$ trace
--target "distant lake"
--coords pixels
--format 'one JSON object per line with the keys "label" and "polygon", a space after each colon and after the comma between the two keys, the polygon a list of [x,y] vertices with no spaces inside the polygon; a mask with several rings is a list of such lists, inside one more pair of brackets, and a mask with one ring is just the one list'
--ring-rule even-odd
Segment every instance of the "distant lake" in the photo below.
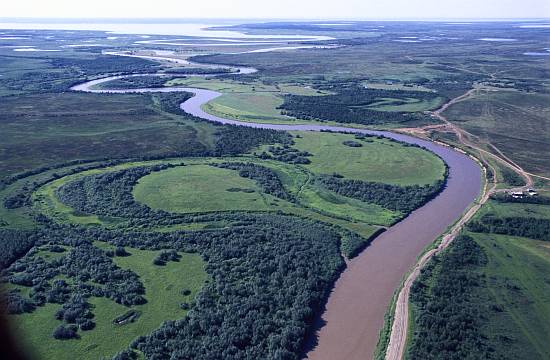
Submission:
{"label": "distant lake", "polygon": [[477,39],[481,41],[498,42],[512,42],[517,41],[516,39],[506,38],[480,38],[482,39]]}
{"label": "distant lake", "polygon": [[23,22],[0,22],[0,32],[8,30],[60,30],[75,31],[79,30],[96,31],[103,31],[115,34],[154,35],[171,35],[201,37],[235,38],[244,39],[264,39],[268,38],[279,39],[314,39],[321,40],[332,39],[328,37],[299,35],[251,35],[242,33],[237,31],[221,30],[206,30],[206,28],[220,26],[236,25],[241,23],[239,22],[229,23],[223,20],[218,23],[200,23],[189,21],[156,23],[150,22],[145,22],[141,23],[131,22],[126,23],[122,22],[87,22],[83,20],[83,22]]}

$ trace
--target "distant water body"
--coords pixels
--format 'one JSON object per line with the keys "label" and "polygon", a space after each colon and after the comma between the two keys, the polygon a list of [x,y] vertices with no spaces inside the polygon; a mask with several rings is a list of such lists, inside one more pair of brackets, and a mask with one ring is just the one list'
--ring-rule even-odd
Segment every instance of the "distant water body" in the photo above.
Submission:
{"label": "distant water body", "polygon": [[102,31],[117,34],[142,35],[170,35],[200,37],[207,37],[247,39],[303,39],[326,40],[333,38],[321,36],[293,35],[254,35],[242,33],[237,31],[221,30],[207,30],[208,28],[220,26],[236,25],[241,22],[228,23],[221,21],[217,23],[203,22],[205,23],[187,22],[181,19],[181,22],[167,22],[159,23],[145,22],[141,23],[131,22],[126,23],[122,22],[114,22],[110,23],[106,22],[26,22],[0,22],[0,32],[11,30],[57,30],[76,31],[80,30],[95,31]]}

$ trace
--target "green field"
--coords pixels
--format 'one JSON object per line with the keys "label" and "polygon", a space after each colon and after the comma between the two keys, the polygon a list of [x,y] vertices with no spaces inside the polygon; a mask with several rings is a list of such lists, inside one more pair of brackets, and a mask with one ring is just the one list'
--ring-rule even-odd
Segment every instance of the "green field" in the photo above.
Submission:
{"label": "green field", "polygon": [[[500,307],[504,311],[490,314],[488,324],[484,332],[496,344],[500,344],[496,354],[502,354],[511,359],[548,359],[550,355],[550,347],[547,336],[550,331],[550,286],[547,275],[550,268],[550,248],[547,243],[523,238],[491,234],[471,234],[482,247],[488,258],[488,264],[482,269],[487,279],[487,289],[492,304]],[[511,342],[501,341],[511,337]]]}
{"label": "green field", "polygon": [[70,160],[83,159],[138,157],[144,154],[163,154],[173,152],[196,152],[211,147],[213,129],[210,124],[193,122],[161,111],[149,95],[118,95],[66,93],[57,94],[37,94],[3,98],[0,102],[0,122],[2,129],[0,140],[0,178],[40,166],[62,163]]}
{"label": "green field", "polygon": [[[381,98],[379,102],[368,106],[374,110],[383,111],[410,112],[419,112],[436,109],[437,108],[444,103],[444,99],[440,97],[432,100],[420,100],[413,98],[406,98],[402,99],[394,98]],[[405,104],[401,104],[400,102],[405,102]]]}
{"label": "green field", "polygon": [[445,170],[444,162],[433,154],[421,149],[412,147],[406,147],[401,144],[382,139],[368,138],[364,141],[360,141],[363,147],[350,147],[343,144],[344,141],[354,139],[353,135],[321,133],[300,133],[300,138],[295,138],[296,148],[314,154],[310,158],[312,164],[304,165],[308,170],[318,174],[331,174],[335,172],[351,179],[379,182],[402,185],[423,184],[430,184],[442,178]]}
{"label": "green field", "polygon": [[[36,358],[61,359],[96,359],[106,356],[111,356],[124,349],[138,336],[147,334],[160,326],[163,321],[183,318],[188,311],[180,309],[179,303],[191,302],[208,278],[204,268],[204,263],[199,255],[183,253],[179,262],[169,262],[164,266],[153,265],[153,260],[159,252],[147,250],[127,249],[131,256],[115,258],[115,263],[123,269],[130,269],[138,274],[145,287],[147,304],[131,307],[141,312],[140,317],[135,322],[122,325],[113,325],[113,320],[130,309],[107,298],[91,298],[96,326],[93,330],[80,332],[81,339],[59,341],[52,337],[52,332],[61,322],[55,319],[55,313],[61,306],[56,304],[48,304],[32,313],[13,316],[12,325],[18,333],[24,334],[25,342],[33,354],[41,354]],[[191,294],[185,297],[180,293],[182,289],[191,289]],[[102,247],[110,247],[100,243],[96,243]]]}
{"label": "green field", "polygon": [[546,93],[529,93],[510,90],[501,90],[490,92],[482,92],[469,99],[451,106],[444,114],[459,126],[479,137],[482,143],[486,140],[492,143],[506,155],[529,171],[546,176],[550,175],[550,156],[550,144],[548,140],[550,136],[550,110],[548,106],[550,102],[550,95]]}
{"label": "green field", "polygon": [[293,122],[298,121],[291,117],[282,115],[278,108],[283,102],[283,94],[306,95],[314,96],[324,94],[308,87],[289,84],[267,85],[261,82],[246,83],[242,82],[217,79],[208,79],[193,77],[183,79],[177,79],[171,80],[166,83],[167,86],[182,86],[195,87],[218,91],[222,93],[223,95],[204,105],[203,109],[207,112],[221,117],[245,121],[277,123]]}
{"label": "green field", "polygon": [[277,120],[290,121],[292,118],[281,115],[280,110],[277,109],[283,102],[282,98],[276,94],[272,93],[230,93],[222,96],[204,105],[203,109],[209,113],[214,114],[221,117],[242,120],[254,121],[258,120],[271,121]]}
{"label": "green field", "polygon": [[[455,326],[465,326],[465,322],[460,323],[461,316],[468,317],[468,312],[480,311],[481,316],[475,330],[482,337],[483,349],[491,348],[495,358],[508,359],[547,359],[550,355],[550,347],[546,337],[550,330],[550,284],[547,279],[550,268],[550,246],[547,241],[542,241],[521,237],[489,233],[481,233],[466,231],[465,234],[471,236],[479,247],[478,252],[484,260],[480,264],[473,266],[467,261],[457,259],[447,263],[464,272],[464,265],[468,269],[466,275],[479,279],[464,283],[463,293],[471,294],[468,303],[463,303],[455,309]],[[487,215],[498,218],[529,218],[550,219],[550,207],[546,205],[501,202],[490,199],[475,216],[475,221]],[[410,350],[424,341],[429,341],[429,337],[421,336],[422,340],[417,339],[418,334],[433,330],[423,325],[427,317],[437,319],[440,305],[435,303],[421,321],[412,323],[410,333],[413,337],[409,344]],[[456,269],[449,269],[444,273],[440,272],[439,265],[443,260],[430,262],[436,268],[425,273],[424,284],[440,283],[439,287],[445,286],[440,279]],[[444,303],[448,302],[458,295],[453,293],[457,288],[428,295],[428,301]],[[454,242],[441,257],[452,257]],[[413,319],[418,310],[413,306]],[[471,347],[472,338],[467,338]],[[413,305],[419,303],[417,297]],[[437,296],[443,299],[431,298]],[[421,301],[426,305],[426,299]]]}
{"label": "green field", "polygon": [[[189,47],[147,41],[140,35],[115,36],[97,31],[5,30],[0,46],[0,200],[1,259],[9,266],[1,285],[10,291],[10,311],[27,313],[9,316],[15,333],[35,359],[95,359],[111,357],[145,334],[138,358],[299,358],[304,336],[344,265],[344,258],[366,245],[373,234],[386,228],[407,215],[367,201],[398,209],[394,203],[338,191],[355,188],[340,184],[330,190],[320,175],[403,186],[433,184],[445,176],[445,164],[429,151],[376,137],[357,138],[350,134],[299,132],[288,134],[241,127],[218,126],[182,113],[179,103],[190,94],[94,94],[69,91],[75,83],[122,73],[166,73],[177,64],[104,54],[107,50],[151,55],[154,48],[193,62],[206,62],[258,68],[258,73],[203,76],[174,75],[172,80],[133,78],[134,85],[198,87],[223,94],[202,107],[210,114],[247,122],[332,125],[347,120],[346,126],[391,129],[439,123],[427,112],[473,88],[484,89],[446,109],[445,117],[474,135],[470,140],[492,152],[489,142],[530,172],[549,176],[550,67],[547,57],[523,55],[549,45],[546,29],[520,28],[513,22],[459,24],[399,22],[348,22],[344,28],[299,22],[245,25],[233,30],[255,35],[328,35],[337,48],[239,53],[261,47],[196,37]],[[436,261],[425,289],[433,289],[423,314],[436,313],[410,329],[432,322],[424,340],[457,330],[457,338],[438,339],[451,351],[470,346],[472,358],[484,353],[483,341],[491,344],[494,359],[550,359],[550,246],[545,242],[520,237],[464,231],[473,238],[453,264],[442,261],[461,242],[457,241]],[[117,326],[112,321],[131,309],[104,297],[89,297],[96,327],[90,331],[78,330],[79,340],[54,340],[53,331],[61,322],[54,318],[64,301],[70,307],[76,294],[98,292],[106,275],[125,284],[140,284],[131,274],[119,279],[111,264],[133,271],[145,287],[145,304],[130,307],[141,313],[135,322]],[[489,201],[482,208],[474,221],[483,216],[550,219],[550,206]],[[239,171],[209,166],[224,161],[256,164],[256,181],[239,175]],[[162,249],[177,250],[182,259],[155,266]],[[102,174],[76,184],[58,199],[58,188],[80,177]],[[495,164],[499,189],[513,181],[499,165]],[[187,317],[184,303],[196,308],[191,317],[173,326],[163,322]],[[92,160],[99,168],[90,171],[69,161]],[[434,131],[434,139],[457,143],[452,134]],[[504,35],[518,41],[486,42],[477,39]],[[548,183],[538,180],[534,186],[540,195],[549,194]],[[284,95],[305,95],[295,110],[290,112],[291,98]],[[56,51],[13,51],[19,45]],[[115,244],[122,244],[131,255],[114,254]],[[131,288],[128,296],[140,296],[139,286]],[[31,170],[36,172],[21,178],[12,176]],[[168,41],[181,41],[178,36],[161,36]],[[163,164],[173,166],[122,170]],[[106,163],[111,160],[125,161],[116,165]],[[103,254],[89,244],[110,252]],[[414,37],[415,44],[401,42]]]}
{"label": "green field", "polygon": [[490,200],[478,213],[475,218],[477,218],[485,214],[490,214],[499,217],[522,217],[545,218],[550,218],[550,207],[546,205],[514,203],[502,203],[492,200]]}
{"label": "green field", "polygon": [[[254,181],[240,177],[236,171],[218,168],[206,165],[192,165],[171,169],[146,176],[139,181],[134,191],[134,196],[136,200],[156,209],[160,209],[172,212],[200,212],[238,210],[267,210],[269,206],[269,196],[262,193]],[[235,189],[241,189],[238,191],[231,191]]]}

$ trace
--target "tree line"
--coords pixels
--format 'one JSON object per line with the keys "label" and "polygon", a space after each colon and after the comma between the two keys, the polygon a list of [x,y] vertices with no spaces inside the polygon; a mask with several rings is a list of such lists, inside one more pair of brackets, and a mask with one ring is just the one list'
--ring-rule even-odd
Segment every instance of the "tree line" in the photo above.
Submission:
{"label": "tree line", "polygon": [[501,234],[524,237],[539,240],[550,241],[550,219],[527,217],[498,217],[490,214],[486,214],[477,220],[474,220],[468,223],[467,228],[473,232],[477,232]]}
{"label": "tree line", "polygon": [[411,359],[492,359],[494,350],[489,342],[482,332],[482,327],[486,318],[486,314],[491,310],[482,297],[479,290],[486,280],[478,270],[487,262],[486,255],[470,236],[461,235],[456,238],[451,246],[443,254],[435,256],[425,267],[411,289],[410,300],[413,307],[413,314],[414,330],[407,355]]}
{"label": "tree line", "polygon": [[438,95],[431,92],[392,90],[371,89],[355,86],[334,89],[331,85],[326,88],[339,93],[333,95],[317,96],[291,95],[285,95],[284,102],[280,107],[283,114],[302,119],[311,119],[371,125],[392,122],[401,123],[418,118],[416,114],[402,112],[378,111],[371,107],[385,98],[391,98],[403,104],[407,98],[414,98],[420,101],[435,99]]}
{"label": "tree line", "polygon": [[446,178],[431,185],[416,185],[402,186],[373,182],[369,182],[358,180],[345,179],[340,175],[335,174],[331,175],[320,175],[314,181],[321,186],[340,195],[379,205],[387,209],[395,211],[399,211],[405,214],[410,212],[421,206],[439,194],[443,189],[446,182]]}
{"label": "tree line", "polygon": [[239,176],[254,180],[259,185],[263,192],[284,200],[294,202],[295,198],[287,192],[275,171],[266,167],[252,163],[234,162],[226,162],[213,164],[212,166],[239,171]]}

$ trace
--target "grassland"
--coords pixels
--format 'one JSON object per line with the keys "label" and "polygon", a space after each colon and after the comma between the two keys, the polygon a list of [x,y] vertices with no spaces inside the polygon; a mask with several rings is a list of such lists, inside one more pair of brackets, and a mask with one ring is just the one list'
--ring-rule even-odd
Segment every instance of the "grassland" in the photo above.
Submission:
{"label": "grassland", "polygon": [[262,193],[258,186],[251,180],[240,177],[236,171],[217,168],[206,165],[194,165],[176,168],[149,175],[141,179],[135,188],[134,195],[136,200],[156,209],[160,209],[172,212],[203,212],[237,210],[248,210],[257,211],[269,209],[268,195]]}
{"label": "grassland", "polygon": [[[400,218],[403,214],[372,204],[338,195],[316,185],[313,180],[316,174],[330,174],[336,172],[348,178],[403,185],[420,184],[430,184],[443,177],[444,163],[434,155],[419,148],[408,147],[383,139],[371,138],[361,141],[363,147],[351,147],[344,145],[343,141],[355,139],[353,135],[305,132],[295,138],[295,148],[311,153],[311,164],[297,166],[274,161],[261,160],[251,157],[234,160],[239,161],[252,161],[270,168],[276,172],[286,190],[298,199],[299,204],[293,204],[263,193],[255,182],[241,177],[234,171],[208,166],[206,163],[217,160],[205,158],[201,160],[183,159],[187,166],[172,169],[149,175],[141,179],[133,191],[135,199],[153,208],[174,212],[189,213],[238,210],[251,211],[280,211],[314,218],[347,228],[368,237],[380,226],[388,226]],[[95,215],[78,213],[58,200],[54,191],[68,181],[86,175],[145,164],[141,161],[105,169],[88,171],[56,180],[40,188],[34,196],[35,210],[62,222],[82,224],[101,224],[105,226],[116,224],[116,219],[101,218]]]}
{"label": "grassland", "polygon": [[302,133],[299,138],[295,138],[295,148],[314,154],[310,158],[312,164],[304,165],[308,170],[318,174],[331,174],[335,172],[351,179],[379,182],[402,185],[423,184],[430,184],[443,177],[445,169],[444,163],[436,156],[419,148],[409,147],[383,139],[369,138],[364,141],[358,141],[363,145],[359,147],[349,147],[342,143],[347,140],[353,139],[353,136],[342,134],[314,133]]}
{"label": "grassland", "polygon": [[190,152],[203,151],[211,146],[213,127],[206,123],[197,123],[164,113],[157,107],[150,97],[138,95],[111,95],[68,93],[29,95],[4,98],[0,103],[0,122],[2,129],[0,140],[0,177],[9,175],[36,167],[64,162],[76,159],[84,159],[134,157],[175,152]]}
{"label": "grassland", "polygon": [[[500,24],[451,28],[444,24],[431,25],[387,23],[376,38],[364,30],[337,35],[352,39],[339,49],[214,56],[213,61],[255,65],[261,72],[243,76],[245,82],[197,77],[172,81],[167,84],[212,89],[225,94],[204,106],[212,114],[245,121],[296,123],[302,121],[283,116],[278,109],[284,94],[322,95],[311,87],[347,84],[368,83],[372,88],[433,91],[442,83],[460,85],[458,93],[484,77],[507,77],[506,82],[531,91],[501,90],[482,94],[450,108],[445,114],[460,126],[493,144],[531,171],[548,175],[548,93],[540,90],[548,76],[548,62],[521,54],[541,45],[548,35],[519,29],[509,30],[520,41],[504,44],[478,42],[478,30],[485,36],[494,36],[503,31]],[[15,54],[8,48],[0,50],[0,178],[36,167],[77,159],[130,157],[178,152],[187,156],[214,147],[214,127],[206,123],[196,123],[160,109],[157,95],[106,95],[65,93],[72,81],[128,70],[115,61],[100,63],[97,49],[66,49],[59,53]],[[337,172],[348,178],[404,185],[432,183],[443,175],[443,162],[425,151],[374,138],[357,149],[341,144],[352,135],[305,133],[296,138],[296,148],[312,153],[310,165],[293,165],[246,156],[229,160],[252,161],[276,170],[286,190],[296,197],[297,205],[275,199],[263,193],[254,182],[240,177],[236,173],[203,165],[220,159],[183,160],[190,166],[164,171],[145,177],[135,189],[135,198],[153,207],[176,212],[195,212],[229,210],[280,211],[338,226],[367,237],[380,227],[389,225],[402,215],[377,206],[338,196],[314,185],[314,175]],[[104,298],[92,298],[97,329],[82,333],[81,340],[55,341],[50,336],[57,323],[53,315],[59,305],[48,304],[30,315],[17,315],[17,326],[42,358],[95,358],[116,353],[138,335],[149,333],[164,320],[185,317],[178,302],[190,301],[205,281],[204,265],[197,255],[185,254],[179,263],[169,262],[164,268],[151,265],[157,251],[127,249],[132,256],[114,258],[118,265],[136,271],[146,286],[148,303],[137,308],[143,312],[137,323],[115,328],[111,321],[128,309]],[[496,235],[472,234],[488,256],[488,264],[483,270],[488,280],[487,296],[503,310],[496,315],[492,314],[484,331],[499,346],[498,353],[514,358],[546,358],[550,356],[544,335],[549,333],[548,244],[526,239]],[[0,226],[31,227],[37,212],[64,224],[107,226],[112,219],[77,213],[55,198],[55,188],[74,177],[65,177],[40,188],[33,196],[34,208],[5,209],[0,205]],[[48,48],[72,42],[105,40],[106,34],[84,32],[71,35],[60,32],[46,32],[27,41],[34,46]],[[491,202],[480,212],[504,216],[549,217],[548,207],[534,205],[498,204]],[[429,103],[410,98],[402,104],[389,97],[372,106],[375,110],[417,112],[440,106],[441,97]],[[230,227],[231,222],[212,222],[147,227],[142,230],[165,232]],[[404,44],[393,41],[391,37],[413,33],[419,37],[452,32],[455,40],[439,38],[422,43]],[[38,176],[1,189],[0,200],[15,189],[32,183]],[[132,46],[137,37],[129,36],[111,43],[118,47]],[[38,255],[51,259],[60,255],[41,249]],[[178,293],[183,286],[193,290],[187,299]],[[231,191],[227,189],[247,189],[255,192]],[[55,40],[44,40],[51,33]],[[54,62],[64,58],[64,65]],[[215,51],[228,49],[220,46]]]}
{"label": "grassland", "polygon": [[444,103],[444,99],[440,97],[429,100],[421,100],[414,98],[405,98],[401,99],[393,98],[383,98],[378,102],[368,107],[372,109],[380,111],[403,112],[419,112],[436,109],[437,108]]}
{"label": "grassland", "polygon": [[[15,331],[22,334],[28,347],[38,358],[63,359],[96,359],[111,356],[124,349],[138,336],[147,334],[160,326],[163,321],[183,318],[187,311],[180,308],[179,303],[192,301],[207,279],[203,261],[197,254],[183,254],[179,262],[169,262],[164,266],[153,265],[153,259],[158,255],[158,251],[127,249],[131,256],[115,258],[116,264],[124,269],[130,269],[138,274],[145,287],[147,304],[132,307],[142,313],[135,322],[122,325],[112,324],[115,318],[127,312],[129,308],[104,298],[91,298],[96,326],[93,330],[82,332],[80,339],[62,341],[53,339],[52,332],[61,322],[55,319],[55,313],[60,306],[56,304],[47,304],[31,314],[16,315],[12,319],[12,325]],[[181,289],[189,289],[191,294],[185,296],[181,294]],[[96,243],[102,247],[107,248],[104,244]]]}
{"label": "grassland", "polygon": [[479,211],[477,218],[486,214],[490,214],[499,217],[522,217],[545,218],[550,218],[550,207],[546,205],[514,203],[502,203],[491,200]]}
{"label": "grassland", "polygon": [[544,242],[522,238],[491,234],[472,234],[487,255],[488,263],[482,270],[487,279],[487,286],[484,290],[488,291],[490,302],[501,311],[490,313],[489,320],[484,331],[492,342],[498,345],[496,352],[509,359],[547,359],[550,355],[550,346],[547,340],[547,335],[550,331],[550,286],[547,275],[550,268],[550,247]]}
{"label": "grassland", "polygon": [[[546,338],[550,328],[550,284],[547,279],[550,268],[550,247],[546,241],[497,234],[465,232],[465,234],[472,237],[479,247],[478,250],[484,261],[468,270],[467,275],[479,279],[470,283],[471,288],[467,291],[472,294],[468,304],[461,304],[462,310],[455,310],[456,319],[463,315],[468,316],[464,311],[480,312],[478,328],[483,344],[477,346],[484,351],[489,348],[494,358],[507,359],[547,359],[550,355],[550,347]],[[499,218],[518,217],[550,219],[550,207],[546,205],[515,203],[506,203],[490,200],[477,213],[474,220],[487,215]],[[441,282],[439,278],[448,274],[439,272],[438,267],[441,260],[434,263],[435,269],[426,273],[427,284]],[[451,289],[444,291],[427,295],[435,301],[449,301],[453,295]],[[413,322],[409,339],[414,335],[427,330],[423,324]],[[453,264],[458,268],[470,262],[456,259]],[[437,317],[437,309],[425,316]],[[416,316],[417,308],[412,306],[412,317]],[[448,250],[443,256],[451,256]],[[450,252],[455,244],[451,244]],[[438,305],[431,308],[438,309]]]}
{"label": "grassland", "polygon": [[550,95],[542,93],[528,93],[511,90],[501,90],[489,92],[482,92],[477,94],[472,98],[451,106],[445,113],[448,119],[480,138],[482,143],[486,140],[493,144],[506,155],[530,172],[546,176],[550,175],[550,156],[550,144],[548,140],[550,136],[550,109],[548,105],[550,101]]}
{"label": "grassland", "polygon": [[317,96],[324,94],[308,87],[290,84],[268,85],[261,82],[241,82],[229,80],[215,79],[206,79],[202,77],[191,77],[171,80],[166,83],[167,86],[180,86],[195,87],[218,91],[222,93],[223,95],[204,105],[203,109],[209,113],[222,117],[244,121],[264,122],[277,123],[294,122],[298,119],[282,115],[278,108],[283,102],[282,96],[286,94]]}

